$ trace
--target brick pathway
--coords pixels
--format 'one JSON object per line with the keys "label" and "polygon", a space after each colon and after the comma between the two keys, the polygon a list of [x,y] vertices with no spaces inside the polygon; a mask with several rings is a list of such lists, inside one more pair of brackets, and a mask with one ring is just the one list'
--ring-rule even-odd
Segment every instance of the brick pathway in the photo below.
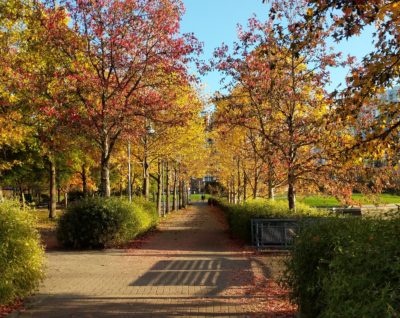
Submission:
{"label": "brick pathway", "polygon": [[[159,226],[160,231],[155,234],[139,249],[74,252],[48,252],[47,257],[47,277],[37,295],[31,299],[26,312],[21,313],[19,317],[45,318],[50,317],[230,317],[248,317],[253,315],[255,306],[264,301],[263,294],[259,295],[249,292],[256,277],[274,275],[277,261],[270,258],[263,259],[243,250],[230,240],[218,211],[198,203],[187,210],[169,215]],[[260,312],[258,317],[269,317],[273,314]]]}

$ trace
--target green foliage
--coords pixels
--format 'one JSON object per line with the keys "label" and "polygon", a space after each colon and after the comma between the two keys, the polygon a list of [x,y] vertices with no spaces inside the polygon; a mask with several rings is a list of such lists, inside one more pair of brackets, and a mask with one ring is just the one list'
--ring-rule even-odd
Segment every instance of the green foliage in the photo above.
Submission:
{"label": "green foliage", "polygon": [[[383,204],[400,203],[400,196],[384,193],[385,194],[374,195],[358,194],[356,193],[352,195],[352,199],[355,203],[360,204]],[[306,204],[310,206],[321,206],[325,207],[336,206],[341,206],[342,204],[336,198],[331,196],[317,195],[310,195],[312,196],[297,197],[298,201]]]}
{"label": "green foliage", "polygon": [[30,213],[21,209],[18,202],[10,201],[0,203],[0,304],[6,304],[18,298],[21,298],[26,296],[36,289],[43,276],[43,250],[39,239],[39,235],[35,228],[35,224],[34,219]]}
{"label": "green foliage", "polygon": [[285,284],[292,290],[292,299],[298,303],[301,313],[301,317],[313,318],[366,317],[400,317],[400,246],[398,242],[398,235],[400,231],[400,219],[386,220],[351,218],[329,218],[303,226],[295,242],[287,263],[287,269],[284,280]]}
{"label": "green foliage", "polygon": [[[131,233],[127,236],[132,235],[136,236],[145,232],[156,225],[158,221],[158,214],[155,203],[149,201],[142,197],[135,197],[133,201],[134,212],[135,214],[136,223],[132,224]],[[126,237],[129,239],[131,237]]]}
{"label": "green foliage", "polygon": [[233,234],[249,242],[251,238],[251,233],[250,224],[252,218],[292,218],[315,217],[325,216],[328,214],[324,211],[318,210],[302,203],[296,203],[296,211],[289,210],[288,207],[287,202],[283,201],[277,201],[261,199],[252,200],[242,204],[228,204],[225,200],[213,199],[213,203],[218,205],[226,214],[230,228]]}
{"label": "green foliage", "polygon": [[133,203],[130,203],[126,200],[118,198],[90,198],[78,202],[70,206],[64,214],[60,218],[57,233],[58,240],[66,247],[79,248],[104,248],[109,246],[113,246],[125,243],[140,234],[148,230],[156,224],[158,218],[154,204],[138,199]]}

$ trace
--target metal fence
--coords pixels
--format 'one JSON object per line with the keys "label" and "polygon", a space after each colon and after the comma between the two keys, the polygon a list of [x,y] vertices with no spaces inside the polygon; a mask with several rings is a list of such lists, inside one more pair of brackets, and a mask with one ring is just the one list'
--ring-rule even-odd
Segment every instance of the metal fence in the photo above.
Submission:
{"label": "metal fence", "polygon": [[[251,234],[253,247],[262,248],[288,248],[291,244],[301,224],[318,221],[319,220],[324,220],[324,218],[303,218],[301,222],[299,219],[277,219],[279,218],[263,219],[259,218],[251,220]],[[334,214],[338,214],[350,216],[356,216],[360,217],[362,215],[361,208],[347,207],[332,207],[326,210],[329,210]]]}
{"label": "metal fence", "polygon": [[343,215],[360,216],[362,215],[361,208],[357,207],[348,207],[344,208],[340,207],[334,207],[330,210],[334,213]]}
{"label": "metal fence", "polygon": [[251,228],[252,242],[255,247],[260,248],[287,248],[292,242],[297,230],[299,226],[298,220],[294,219],[251,219]]}

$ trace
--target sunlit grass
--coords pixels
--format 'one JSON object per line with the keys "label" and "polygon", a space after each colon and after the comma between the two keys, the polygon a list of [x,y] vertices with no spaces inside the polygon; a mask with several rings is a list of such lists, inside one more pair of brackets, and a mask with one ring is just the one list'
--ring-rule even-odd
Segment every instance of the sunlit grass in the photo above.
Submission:
{"label": "sunlit grass", "polygon": [[[201,202],[201,198],[202,194],[191,194],[190,197],[191,202]],[[205,200],[206,200],[212,196],[208,194],[205,194]]]}
{"label": "sunlit grass", "polygon": [[[391,204],[400,203],[400,196],[396,195],[387,194],[375,195],[353,194],[352,198],[355,204],[359,204],[363,205],[370,204]],[[298,196],[297,200],[311,206],[325,206],[327,207],[344,205],[338,201],[335,197],[331,196],[315,195],[310,196]]]}
{"label": "sunlit grass", "polygon": [[35,216],[37,224],[37,228],[40,229],[55,229],[57,225],[58,219],[61,213],[63,213],[63,210],[57,210],[56,213],[56,218],[52,219],[49,218],[49,213],[48,209],[32,209],[31,208],[30,213]]}

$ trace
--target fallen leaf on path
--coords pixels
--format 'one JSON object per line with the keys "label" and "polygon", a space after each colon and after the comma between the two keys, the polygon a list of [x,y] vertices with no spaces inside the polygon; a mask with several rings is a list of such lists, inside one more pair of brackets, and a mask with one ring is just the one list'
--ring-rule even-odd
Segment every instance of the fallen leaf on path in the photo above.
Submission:
{"label": "fallen leaf on path", "polygon": [[6,317],[9,314],[16,310],[21,309],[23,304],[21,300],[18,300],[13,303],[9,305],[0,305],[0,318]]}

